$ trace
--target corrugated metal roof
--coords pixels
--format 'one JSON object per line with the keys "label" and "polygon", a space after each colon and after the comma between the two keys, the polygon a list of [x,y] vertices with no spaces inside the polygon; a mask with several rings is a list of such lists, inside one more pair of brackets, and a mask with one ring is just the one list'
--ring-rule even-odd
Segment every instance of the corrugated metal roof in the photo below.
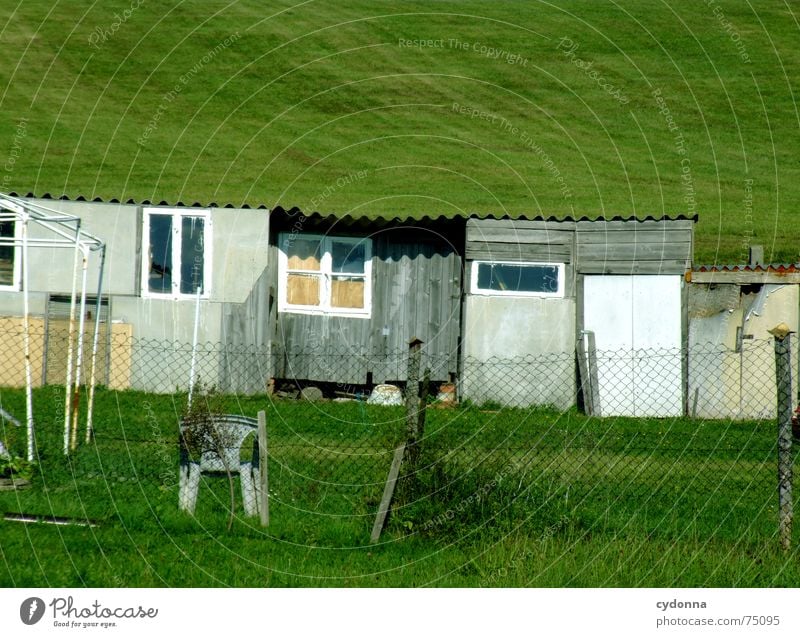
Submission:
{"label": "corrugated metal roof", "polygon": [[368,214],[355,216],[349,213],[323,212],[316,211],[310,212],[304,212],[296,207],[287,210],[281,206],[277,206],[273,209],[274,213],[294,217],[299,214],[314,221],[327,222],[333,223],[337,222],[349,225],[367,224],[377,222],[402,224],[422,221],[430,223],[456,220],[480,219],[517,220],[553,222],[614,221],[638,222],[653,221],[688,221],[697,222],[698,215],[691,216],[680,215],[672,216],[664,215],[659,217],[653,216],[642,217],[617,215],[591,217],[587,215],[581,216],[548,216],[519,214],[521,215],[498,214],[491,212],[477,212],[459,213],[451,215],[432,215],[424,214],[403,216],[378,214],[373,216]]}
{"label": "corrugated metal roof", "polygon": [[[632,222],[661,221],[698,221],[698,215],[667,215],[638,217],[634,215],[600,215],[593,217],[588,215],[578,216],[550,216],[522,214],[514,215],[479,212],[459,213],[452,215],[436,215],[422,214],[401,216],[381,214],[373,215],[353,215],[349,213],[323,212],[316,211],[304,212],[297,207],[287,209],[279,205],[272,208],[273,212],[293,216],[299,213],[308,218],[331,222],[338,221],[349,225],[364,224],[380,221],[385,223],[442,222],[458,219],[465,220],[472,218],[481,219],[543,221],[550,222],[620,221]],[[147,200],[109,198],[60,195],[11,192],[9,195],[24,198],[81,202],[178,207],[271,210],[264,204],[235,204],[231,202],[197,202],[187,203],[182,201],[174,202]]]}
{"label": "corrugated metal roof", "polygon": [[132,198],[125,200],[117,198],[108,198],[104,199],[100,197],[89,198],[82,195],[70,196],[65,194],[61,195],[53,195],[50,193],[45,193],[38,195],[30,192],[24,193],[10,192],[9,195],[14,197],[75,202],[109,203],[114,204],[147,205],[177,207],[212,208],[219,208],[260,209],[268,210],[267,206],[263,204],[256,205],[244,204],[238,205],[231,203],[222,203],[212,202],[205,204],[200,202],[186,203],[180,201],[173,203],[165,201],[157,201],[145,199],[141,200],[136,200]]}

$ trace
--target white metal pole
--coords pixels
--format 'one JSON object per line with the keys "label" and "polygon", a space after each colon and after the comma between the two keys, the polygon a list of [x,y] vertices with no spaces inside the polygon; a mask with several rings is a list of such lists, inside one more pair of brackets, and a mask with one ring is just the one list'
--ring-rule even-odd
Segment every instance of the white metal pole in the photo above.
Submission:
{"label": "white metal pole", "polygon": [[201,287],[198,286],[196,296],[196,301],[194,327],[190,374],[188,396],[188,408],[191,409],[194,383],[195,376],[196,356],[198,336],[200,309]]}
{"label": "white metal pole", "polygon": [[26,410],[27,432],[27,460],[33,463],[35,454],[34,447],[35,438],[33,412],[31,356],[30,345],[29,295],[28,229],[28,212],[23,210],[22,217],[22,274],[23,296],[23,311],[24,351],[26,382]]}
{"label": "white metal pole", "polygon": [[71,415],[72,385],[73,336],[74,330],[77,279],[77,273],[80,250],[80,225],[78,221],[75,236],[75,246],[69,321],[67,362],[65,386],[64,447],[63,451],[66,456],[69,452]]}
{"label": "white metal pole", "polygon": [[82,265],[82,275],[80,305],[78,336],[76,369],[74,391],[73,410],[71,432],[71,448],[74,452],[77,446],[77,435],[79,411],[80,389],[82,378],[83,350],[85,326],[87,277],[88,269],[88,248],[83,246]]}
{"label": "white metal pole", "polygon": [[[100,248],[100,259],[96,303],[96,311],[92,350],[91,372],[86,425],[86,443],[90,442],[93,432],[93,410],[96,381],[96,370],[100,323],[100,315],[102,307],[102,289],[105,259],[105,245]],[[107,322],[111,318],[107,317]]]}

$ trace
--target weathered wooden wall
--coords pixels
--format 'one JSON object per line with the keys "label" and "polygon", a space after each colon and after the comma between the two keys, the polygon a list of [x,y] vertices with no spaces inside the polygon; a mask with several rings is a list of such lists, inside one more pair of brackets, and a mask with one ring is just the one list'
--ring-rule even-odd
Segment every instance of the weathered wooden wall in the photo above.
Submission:
{"label": "weathered wooden wall", "polygon": [[682,274],[691,269],[693,228],[694,221],[689,219],[637,221],[624,220],[596,221],[579,221],[576,225],[576,266],[579,274]]}
{"label": "weathered wooden wall", "polygon": [[273,258],[274,246],[266,246],[270,252],[268,265],[262,272],[244,303],[224,303],[222,307],[222,341],[225,345],[220,361],[220,373],[221,385],[228,391],[247,393],[257,393],[265,390],[269,379],[273,377],[273,354],[271,344],[273,333],[276,300],[275,296],[276,282],[272,264],[278,262]]}
{"label": "weathered wooden wall", "polygon": [[273,344],[277,350],[275,376],[352,384],[365,384],[370,373],[373,382],[405,380],[407,343],[415,336],[424,342],[423,365],[431,366],[433,380],[449,380],[457,371],[461,297],[462,259],[458,252],[444,241],[427,234],[396,228],[373,235],[372,306],[369,318],[354,318],[308,314],[278,313]]}

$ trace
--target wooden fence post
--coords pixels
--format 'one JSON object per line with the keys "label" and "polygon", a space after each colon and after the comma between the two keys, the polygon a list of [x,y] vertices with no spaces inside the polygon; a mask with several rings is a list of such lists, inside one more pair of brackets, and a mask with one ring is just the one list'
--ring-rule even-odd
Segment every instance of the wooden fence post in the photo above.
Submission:
{"label": "wooden fence post", "polygon": [[261,410],[258,414],[259,475],[259,498],[258,507],[261,525],[265,527],[269,526],[269,494],[268,490],[269,486],[268,475],[268,448],[265,411]]}
{"label": "wooden fence post", "polygon": [[770,331],[775,337],[774,343],[776,366],[778,443],[778,486],[779,508],[779,531],[781,547],[788,551],[791,545],[793,509],[792,494],[792,394],[790,333],[779,326]]}
{"label": "wooden fence post", "polygon": [[384,527],[394,493],[401,465],[407,446],[403,444],[395,450],[387,480],[371,534],[371,543],[377,543]]}

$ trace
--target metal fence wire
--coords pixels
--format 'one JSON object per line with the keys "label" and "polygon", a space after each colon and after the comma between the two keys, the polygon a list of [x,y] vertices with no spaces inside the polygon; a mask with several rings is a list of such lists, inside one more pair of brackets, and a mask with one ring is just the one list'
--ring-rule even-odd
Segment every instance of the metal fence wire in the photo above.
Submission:
{"label": "metal fence wire", "polygon": [[[396,447],[410,445],[399,476],[388,527],[394,531],[438,538],[523,529],[546,538],[561,534],[662,534],[677,538],[771,540],[778,532],[775,342],[750,341],[735,349],[703,344],[685,350],[589,351],[582,345],[571,351],[512,358],[428,357],[421,346],[418,376],[431,379],[421,392],[409,370],[409,352],[293,351],[203,343],[193,353],[191,345],[137,338],[108,325],[93,360],[88,332],[76,400],[72,401],[80,444],[66,457],[62,452],[69,334],[53,325],[33,324],[29,341],[37,456],[31,488],[0,500],[7,513],[46,506],[57,515],[82,515],[112,524],[131,502],[146,502],[145,516],[184,515],[254,524],[268,498],[271,525],[279,525],[290,538],[338,546],[368,537],[384,491]],[[10,454],[23,455],[25,410],[25,344],[20,326],[6,325],[0,332],[0,440]],[[84,443],[89,380],[96,378],[93,435]],[[263,474],[256,416],[265,411],[268,482]],[[797,403],[797,374],[792,374],[791,397]],[[796,342],[791,342],[791,363],[798,364]],[[72,377],[77,378],[77,355],[73,349]],[[276,370],[303,372],[276,378]]]}

